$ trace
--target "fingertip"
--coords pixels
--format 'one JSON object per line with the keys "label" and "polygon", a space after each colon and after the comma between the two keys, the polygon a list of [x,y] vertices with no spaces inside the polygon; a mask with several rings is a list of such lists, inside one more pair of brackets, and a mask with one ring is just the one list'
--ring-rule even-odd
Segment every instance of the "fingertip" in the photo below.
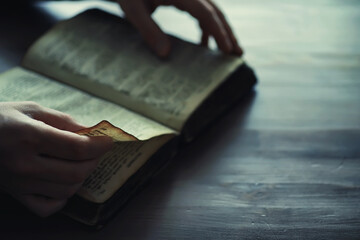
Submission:
{"label": "fingertip", "polygon": [[107,136],[103,136],[101,140],[103,141],[106,148],[107,150],[108,148],[108,151],[112,149],[114,146],[114,142],[113,138]]}
{"label": "fingertip", "polygon": [[103,152],[107,152],[111,150],[113,148],[114,144],[114,142],[112,138],[108,136],[93,136],[95,137],[90,137],[90,140],[93,141],[94,141],[94,145],[100,147]]}
{"label": "fingertip", "polygon": [[233,45],[226,33],[221,30],[221,35],[213,35],[217,44],[218,48],[223,52],[227,54],[233,53],[234,49]]}
{"label": "fingertip", "polygon": [[166,35],[160,28],[157,24],[151,17],[152,7],[157,5],[151,6],[147,5],[145,1],[124,1],[124,4],[120,4],[129,20],[138,30],[150,49],[160,58],[166,58],[170,55],[171,49],[171,44],[169,39]]}
{"label": "fingertip", "polygon": [[239,56],[242,56],[244,53],[243,49],[239,46],[237,44],[234,49],[234,53]]}
{"label": "fingertip", "polygon": [[158,40],[157,40],[154,48],[153,48],[157,56],[161,58],[166,58],[170,55],[171,49],[171,45],[170,41],[167,37],[163,36]]}
{"label": "fingertip", "polygon": [[229,53],[233,51],[233,47],[231,41],[227,38],[225,38],[225,52],[228,53]]}

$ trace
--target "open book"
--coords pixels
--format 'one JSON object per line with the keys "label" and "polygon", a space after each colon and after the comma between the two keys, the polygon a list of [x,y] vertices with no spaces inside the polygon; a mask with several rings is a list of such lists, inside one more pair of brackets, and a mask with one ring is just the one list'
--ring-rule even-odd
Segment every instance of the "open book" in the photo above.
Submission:
{"label": "open book", "polygon": [[178,150],[178,142],[189,142],[208,126],[212,121],[251,90],[256,81],[254,73],[240,57],[226,55],[172,37],[173,50],[170,59],[164,61],[158,58],[146,47],[137,31],[123,19],[98,10],[89,10],[71,19],[59,23],[33,44],[24,58],[22,65],[0,75],[0,101],[16,101],[31,100],[43,105],[72,115],[79,123],[94,127],[78,132],[89,136],[104,135],[111,136],[116,144],[114,149],[103,157],[97,168],[85,182],[80,190],[64,209],[65,213],[80,221],[89,225],[98,225],[105,222],[162,167]]}

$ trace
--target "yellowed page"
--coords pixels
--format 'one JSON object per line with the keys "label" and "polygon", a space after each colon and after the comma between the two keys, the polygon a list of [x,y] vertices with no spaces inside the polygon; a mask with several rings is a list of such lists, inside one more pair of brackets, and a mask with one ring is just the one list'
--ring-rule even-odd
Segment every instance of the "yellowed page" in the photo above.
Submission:
{"label": "yellowed page", "polygon": [[15,68],[5,73],[0,75],[0,101],[34,101],[44,106],[52,108],[69,114],[75,118],[78,122],[87,126],[92,126],[105,119],[118,127],[140,139],[144,140],[156,136],[164,134],[175,133],[175,131],[162,125],[117,105],[85,93],[73,88],[31,72],[22,68]]}
{"label": "yellowed page", "polygon": [[164,144],[171,139],[175,135],[163,135],[149,139],[144,141],[140,141],[134,137],[125,133],[120,129],[116,128],[107,122],[104,121],[89,129],[84,129],[78,133],[90,136],[104,136],[104,135],[112,137],[115,144],[114,148],[101,159],[97,167],[86,180],[77,194],[90,201],[98,203],[103,203],[113,195],[128,179],[142,167],[149,158],[151,156]]}
{"label": "yellowed page", "polygon": [[91,11],[59,24],[33,45],[24,60],[24,66],[80,88],[130,109],[180,131],[187,118],[212,91],[233,71],[243,62],[242,58],[227,56],[174,38],[172,39],[173,49],[170,59],[165,61],[158,58],[148,50],[137,32],[128,24],[119,18],[96,11]]}

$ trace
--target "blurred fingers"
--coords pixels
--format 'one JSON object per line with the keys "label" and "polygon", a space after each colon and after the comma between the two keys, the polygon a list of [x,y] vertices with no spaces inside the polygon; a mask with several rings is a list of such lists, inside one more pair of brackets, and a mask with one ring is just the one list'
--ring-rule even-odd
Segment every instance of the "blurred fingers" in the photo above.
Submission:
{"label": "blurred fingers", "polygon": [[72,131],[76,131],[81,129],[85,127],[77,123],[73,120],[71,116],[62,112],[42,106],[34,102],[22,102],[18,103],[16,108],[23,113],[32,118],[59,129],[63,130]]}
{"label": "blurred fingers", "polygon": [[[82,184],[96,167],[100,159],[100,158],[83,161],[77,161],[65,160],[42,156],[29,156],[20,158],[14,159],[13,164],[9,164],[4,172],[1,172],[0,180],[1,179],[9,184],[7,185],[20,185],[17,183],[25,182],[29,180],[38,180],[67,185]],[[12,187],[15,189],[18,187]]]}
{"label": "blurred fingers", "polygon": [[57,158],[71,160],[87,160],[97,158],[101,156],[111,149],[113,144],[111,137],[101,136],[94,137],[82,136],[71,132],[60,130],[44,124],[39,125],[35,126],[34,133],[37,143],[37,148],[39,153]]}
{"label": "blurred fingers", "polygon": [[226,53],[229,53],[233,51],[233,46],[231,40],[221,19],[216,10],[207,0],[189,1],[173,0],[173,5],[182,10],[190,13],[194,18],[198,19],[200,27],[201,27],[202,31],[208,33],[213,36],[220,50]]}
{"label": "blurred fingers", "polygon": [[208,0],[209,4],[214,8],[216,12],[223,24],[231,41],[233,49],[233,53],[234,53],[240,56],[243,54],[243,50],[242,49],[239,45],[237,40],[229,24],[224,15],[216,5],[210,0]]}
{"label": "blurred fingers", "polygon": [[13,187],[16,188],[18,193],[22,195],[37,195],[55,199],[60,200],[65,200],[73,196],[80,188],[82,184],[76,184],[68,185],[45,181],[44,180],[19,178],[13,183]]}
{"label": "blurred fingers", "polygon": [[29,167],[24,175],[40,180],[47,181],[55,183],[69,185],[73,185],[82,184],[86,179],[95,169],[99,161],[99,158],[85,161],[73,161],[63,160],[47,157],[38,156],[33,164],[37,167]]}
{"label": "blurred fingers", "polygon": [[151,13],[155,7],[153,5],[150,10],[149,7],[142,1],[119,1],[122,8],[130,22],[134,25],[142,36],[145,41],[154,52],[160,57],[166,57],[170,54],[171,45],[170,41],[168,37],[160,28],[154,21],[151,17]]}

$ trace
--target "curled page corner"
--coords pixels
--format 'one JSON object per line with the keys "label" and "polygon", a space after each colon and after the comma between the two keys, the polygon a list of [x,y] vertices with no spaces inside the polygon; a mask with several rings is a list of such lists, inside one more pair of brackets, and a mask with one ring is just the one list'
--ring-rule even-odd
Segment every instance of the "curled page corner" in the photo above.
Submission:
{"label": "curled page corner", "polygon": [[94,126],[76,131],[77,134],[81,135],[85,135],[90,137],[103,136],[108,136],[112,138],[114,142],[138,141],[140,140],[136,138],[136,137],[111,124],[111,123],[105,120],[103,120]]}

